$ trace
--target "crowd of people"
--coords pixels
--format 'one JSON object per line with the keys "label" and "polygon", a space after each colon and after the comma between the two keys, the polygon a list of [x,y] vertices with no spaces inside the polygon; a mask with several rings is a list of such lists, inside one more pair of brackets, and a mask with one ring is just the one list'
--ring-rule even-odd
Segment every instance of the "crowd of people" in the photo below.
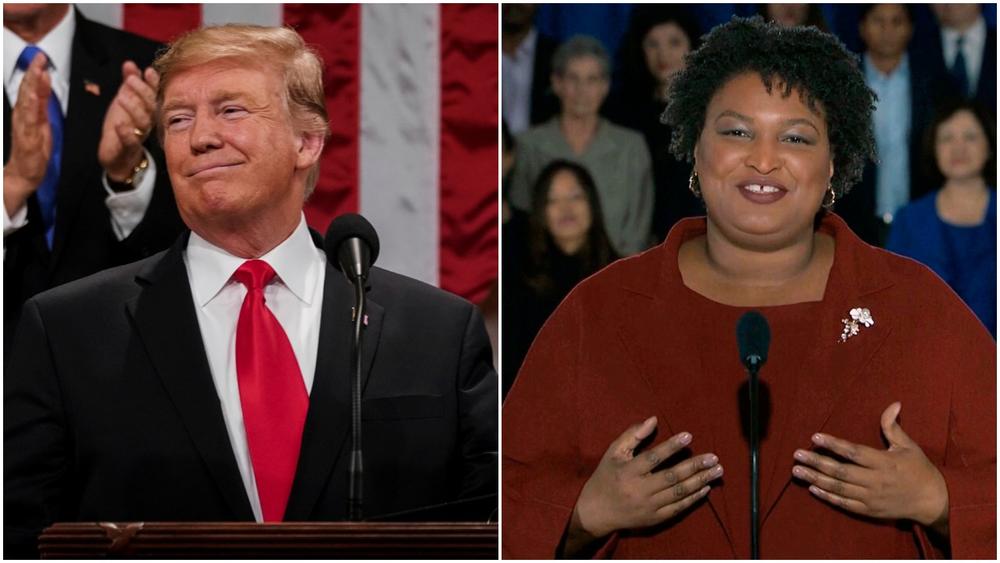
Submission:
{"label": "crowd of people", "polygon": [[[692,178],[692,163],[671,154],[674,131],[660,119],[670,100],[672,78],[685,67],[687,54],[700,46],[706,15],[689,5],[638,5],[631,8],[628,23],[612,57],[605,41],[578,33],[559,43],[536,26],[538,6],[506,3],[502,8],[504,145],[512,161],[504,176],[504,292],[514,299],[504,299],[504,383],[508,389],[539,327],[575,284],[609,263],[595,258],[594,249],[585,245],[574,251],[558,245],[550,218],[556,211],[552,165],[577,163],[581,198],[590,207],[588,229],[607,235],[613,252],[600,257],[634,255],[662,242],[673,225],[683,218],[706,213]],[[831,206],[865,242],[917,259],[929,266],[959,294],[996,337],[995,155],[996,45],[995,20],[989,24],[980,4],[872,4],[855,7],[858,43],[857,64],[876,100],[872,109],[876,158],[868,160],[859,184]],[[782,26],[811,26],[836,33],[817,4],[760,4],[753,13]],[[556,286],[538,287],[539,266],[553,269],[542,274],[560,279]],[[550,254],[540,256],[538,236],[546,238]],[[560,260],[568,256],[577,258],[571,270]],[[584,197],[590,183],[596,198]],[[857,42],[843,32],[845,44]]]}

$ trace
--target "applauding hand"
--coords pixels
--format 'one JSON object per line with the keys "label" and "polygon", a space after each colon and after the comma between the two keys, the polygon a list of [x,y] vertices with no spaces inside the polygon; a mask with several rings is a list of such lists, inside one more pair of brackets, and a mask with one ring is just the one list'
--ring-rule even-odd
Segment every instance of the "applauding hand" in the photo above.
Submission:
{"label": "applauding hand", "polygon": [[46,69],[47,59],[42,53],[38,53],[28,67],[18,90],[18,98],[11,112],[11,149],[8,161],[4,168],[4,202],[8,216],[13,216],[39,187],[44,179],[52,150],[52,135],[48,117],[48,100],[51,93],[51,79]]}
{"label": "applauding hand", "polygon": [[815,444],[838,455],[847,461],[842,463],[823,455],[798,449],[793,456],[797,462],[792,471],[794,476],[811,483],[809,490],[820,499],[854,513],[885,519],[910,519],[930,528],[943,535],[948,533],[948,493],[943,476],[924,454],[920,447],[905,433],[896,420],[902,405],[897,402],[889,406],[881,416],[882,431],[889,444],[888,450],[878,450],[824,434],[815,434],[812,439]]}
{"label": "applauding hand", "polygon": [[123,182],[132,176],[134,168],[140,164],[144,154],[143,143],[154,127],[154,116],[156,104],[156,90],[159,84],[159,75],[151,68],[147,68],[144,73],[132,61],[125,61],[122,68],[123,82],[109,108],[105,116],[98,152],[98,160],[112,181]]}

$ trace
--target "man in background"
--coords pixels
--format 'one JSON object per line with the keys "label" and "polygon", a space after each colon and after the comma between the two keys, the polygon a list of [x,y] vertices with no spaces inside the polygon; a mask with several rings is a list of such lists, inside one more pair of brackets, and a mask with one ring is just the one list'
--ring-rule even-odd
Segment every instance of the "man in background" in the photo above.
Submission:
{"label": "man in background", "polygon": [[113,266],[145,257],[168,246],[182,229],[159,148],[150,136],[157,75],[148,67],[160,45],[135,35],[94,23],[67,4],[5,4],[4,10],[4,342],[9,345],[24,301],[41,291]]}
{"label": "man in background", "polygon": [[503,4],[501,8],[502,20],[502,72],[503,76],[502,97],[502,115],[511,133],[517,134],[552,117],[558,110],[558,101],[549,87],[552,57],[558,45],[555,40],[539,33],[534,23],[537,6],[530,4]]}

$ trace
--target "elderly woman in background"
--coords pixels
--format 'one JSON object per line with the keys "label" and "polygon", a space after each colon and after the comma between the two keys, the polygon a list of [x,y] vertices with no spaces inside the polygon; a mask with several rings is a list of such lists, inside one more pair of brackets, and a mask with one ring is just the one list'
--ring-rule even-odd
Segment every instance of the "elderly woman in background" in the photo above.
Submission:
{"label": "elderly woman in background", "polygon": [[691,185],[704,199],[708,217],[681,220],[659,248],[617,262],[577,286],[541,330],[504,405],[503,419],[504,557],[747,558],[750,554],[749,452],[742,436],[745,374],[733,332],[739,318],[754,308],[770,319],[771,345],[761,376],[767,407],[763,410],[760,449],[760,554],[762,558],[914,558],[918,556],[996,557],[996,344],[987,331],[944,283],[926,267],[863,243],[841,219],[825,210],[856,182],[873,150],[871,118],[873,99],[855,59],[836,39],[813,28],[784,28],[755,19],[736,19],[712,31],[675,79],[665,117],[674,129],[674,155],[694,160]]}
{"label": "elderly woman in background", "polygon": [[546,123],[528,130],[518,138],[518,160],[511,183],[510,201],[514,206],[527,211],[531,209],[531,189],[540,171],[553,159],[568,159],[584,165],[593,175],[605,217],[605,226],[615,250],[622,255],[634,254],[649,247],[652,210],[653,186],[649,152],[640,134],[607,121],[598,114],[610,89],[610,63],[607,53],[599,41],[590,37],[575,36],[559,47],[553,58],[552,87],[560,101],[561,110],[559,115]]}
{"label": "elderly woman in background", "polygon": [[697,24],[686,6],[674,4],[637,5],[633,10],[620,54],[622,87],[613,98],[609,114],[614,121],[642,132],[653,159],[653,173],[655,189],[652,234],[656,242],[662,241],[670,228],[681,218],[704,214],[704,207],[699,199],[687,189],[687,181],[692,169],[690,163],[674,158],[669,151],[672,129],[658,120],[668,101],[670,81],[685,67],[685,56],[695,47],[701,34]]}
{"label": "elderly woman in background", "polygon": [[959,101],[940,109],[926,134],[923,159],[929,177],[942,188],[915,201],[900,210],[890,232],[886,249],[913,258],[930,267],[961,296],[995,338],[996,334],[996,263],[997,255],[996,220],[997,206],[995,194],[996,168],[995,120],[987,109],[973,102]]}
{"label": "elderly woman in background", "polygon": [[576,284],[618,258],[605,231],[601,207],[593,178],[583,166],[566,160],[555,160],[543,169],[533,189],[531,210],[526,231],[526,242],[522,251],[508,254],[522,258],[520,262],[504,264],[504,341],[503,390],[506,395],[536,334],[553,311]]}

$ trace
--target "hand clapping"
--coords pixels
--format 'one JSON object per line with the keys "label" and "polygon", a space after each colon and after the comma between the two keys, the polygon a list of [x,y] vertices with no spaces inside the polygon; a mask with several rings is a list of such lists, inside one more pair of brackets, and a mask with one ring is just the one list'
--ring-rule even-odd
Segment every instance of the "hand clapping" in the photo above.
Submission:
{"label": "hand clapping", "polygon": [[9,216],[13,216],[43,181],[52,152],[52,136],[48,118],[48,100],[51,93],[51,79],[46,69],[47,61],[46,56],[39,52],[32,60],[19,86],[17,100],[11,112],[11,152],[7,163],[4,168],[4,203]]}
{"label": "hand clapping", "polygon": [[836,454],[848,461],[842,463],[824,455],[799,449],[793,456],[800,465],[793,466],[793,475],[810,483],[809,491],[820,499],[854,513],[885,519],[909,519],[947,535],[948,525],[948,493],[943,476],[924,454],[920,447],[906,434],[896,420],[902,405],[897,402],[889,406],[881,416],[882,431],[890,446],[887,450],[878,450],[824,434],[815,434],[812,440],[815,444]]}
{"label": "hand clapping", "polygon": [[132,61],[126,61],[122,67],[123,82],[109,108],[105,117],[98,152],[98,159],[110,179],[117,182],[122,182],[131,177],[134,169],[141,162],[143,155],[143,143],[155,126],[153,122],[156,104],[156,92],[159,82],[159,75],[151,68],[147,68],[144,73]]}

